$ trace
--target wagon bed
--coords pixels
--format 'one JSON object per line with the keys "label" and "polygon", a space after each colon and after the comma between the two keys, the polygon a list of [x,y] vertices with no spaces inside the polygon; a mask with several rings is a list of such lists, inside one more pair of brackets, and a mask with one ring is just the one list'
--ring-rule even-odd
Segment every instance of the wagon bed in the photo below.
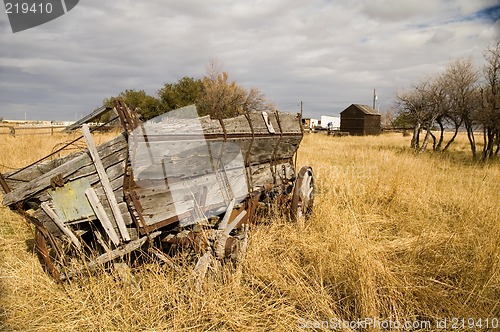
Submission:
{"label": "wagon bed", "polygon": [[[277,196],[290,197],[293,214],[307,213],[312,205],[313,190],[312,169],[306,168],[296,175],[294,157],[303,136],[300,116],[282,112],[253,112],[227,119],[216,120],[206,116],[200,117],[194,105],[173,111],[141,124],[135,114],[122,101],[117,101],[116,109],[124,132],[96,148],[90,129],[84,124],[81,129],[88,148],[60,158],[42,161],[0,176],[0,181],[4,194],[2,203],[19,213],[36,226],[36,246],[43,264],[56,279],[64,279],[75,273],[72,261],[85,257],[87,267],[93,267],[123,256],[147,245],[165,253],[165,248],[188,243],[202,253],[210,250],[220,259],[237,256],[246,237],[244,225],[249,223],[257,205],[264,197]],[[298,174],[300,179],[299,187],[295,184]]]}

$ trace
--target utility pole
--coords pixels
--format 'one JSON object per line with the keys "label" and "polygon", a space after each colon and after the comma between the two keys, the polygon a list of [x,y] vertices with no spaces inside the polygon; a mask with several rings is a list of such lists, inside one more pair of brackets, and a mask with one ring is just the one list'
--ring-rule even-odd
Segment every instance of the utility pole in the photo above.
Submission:
{"label": "utility pole", "polygon": [[373,100],[373,109],[376,110],[376,102],[377,100],[376,89],[374,89]]}
{"label": "utility pole", "polygon": [[303,103],[301,100],[300,105],[300,112],[301,118],[302,120],[303,110]]}

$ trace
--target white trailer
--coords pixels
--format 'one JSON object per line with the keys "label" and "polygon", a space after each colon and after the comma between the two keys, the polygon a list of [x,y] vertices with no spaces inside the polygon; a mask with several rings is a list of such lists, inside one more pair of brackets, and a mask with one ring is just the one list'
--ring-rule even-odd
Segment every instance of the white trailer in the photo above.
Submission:
{"label": "white trailer", "polygon": [[340,130],[340,117],[334,116],[321,116],[321,121],[320,119],[321,126],[322,128],[334,130]]}

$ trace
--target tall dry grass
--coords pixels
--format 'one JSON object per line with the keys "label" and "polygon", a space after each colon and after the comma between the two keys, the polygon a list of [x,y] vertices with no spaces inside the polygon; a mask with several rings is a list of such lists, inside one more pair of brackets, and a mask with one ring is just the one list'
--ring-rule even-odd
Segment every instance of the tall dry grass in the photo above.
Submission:
{"label": "tall dry grass", "polygon": [[[0,209],[0,331],[74,331],[261,330],[298,330],[303,320],[315,320],[372,318],[391,320],[431,320],[456,317],[494,318],[500,316],[500,168],[498,163],[487,165],[473,164],[465,157],[466,141],[462,136],[451,152],[442,156],[429,153],[417,156],[408,151],[409,141],[398,134],[383,135],[378,137],[328,137],[318,133],[305,136],[299,152],[299,165],[309,164],[315,168],[317,194],[312,218],[304,224],[293,224],[272,215],[252,226],[246,260],[235,269],[227,265],[218,273],[209,274],[201,292],[197,292],[191,273],[193,266],[187,263],[179,272],[152,262],[134,269],[134,282],[128,282],[113,273],[100,272],[59,286],[44,274],[32,250],[32,233],[23,220],[5,208]],[[49,151],[56,141],[18,140],[0,141],[0,164],[17,166]],[[67,135],[53,138],[67,141]]]}

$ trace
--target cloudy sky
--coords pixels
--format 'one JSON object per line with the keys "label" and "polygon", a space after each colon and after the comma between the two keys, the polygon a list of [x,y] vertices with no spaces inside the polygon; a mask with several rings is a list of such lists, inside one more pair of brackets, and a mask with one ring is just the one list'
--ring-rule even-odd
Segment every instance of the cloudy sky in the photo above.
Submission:
{"label": "cloudy sky", "polygon": [[495,0],[240,0],[172,1],[82,0],[73,10],[49,23],[13,34],[5,11],[0,12],[0,116],[6,119],[76,120],[102,104],[103,99],[126,89],[143,89],[153,95],[165,82],[173,83],[185,76],[203,77],[211,60],[219,63],[232,79],[248,88],[257,87],[282,110],[297,112],[303,100],[304,116],[336,115],[352,103],[372,104],[373,89],[377,90],[381,112],[391,105],[397,92],[408,87],[414,82],[440,71],[453,59],[472,56],[478,66],[482,64],[483,50],[500,36],[500,2]]}

